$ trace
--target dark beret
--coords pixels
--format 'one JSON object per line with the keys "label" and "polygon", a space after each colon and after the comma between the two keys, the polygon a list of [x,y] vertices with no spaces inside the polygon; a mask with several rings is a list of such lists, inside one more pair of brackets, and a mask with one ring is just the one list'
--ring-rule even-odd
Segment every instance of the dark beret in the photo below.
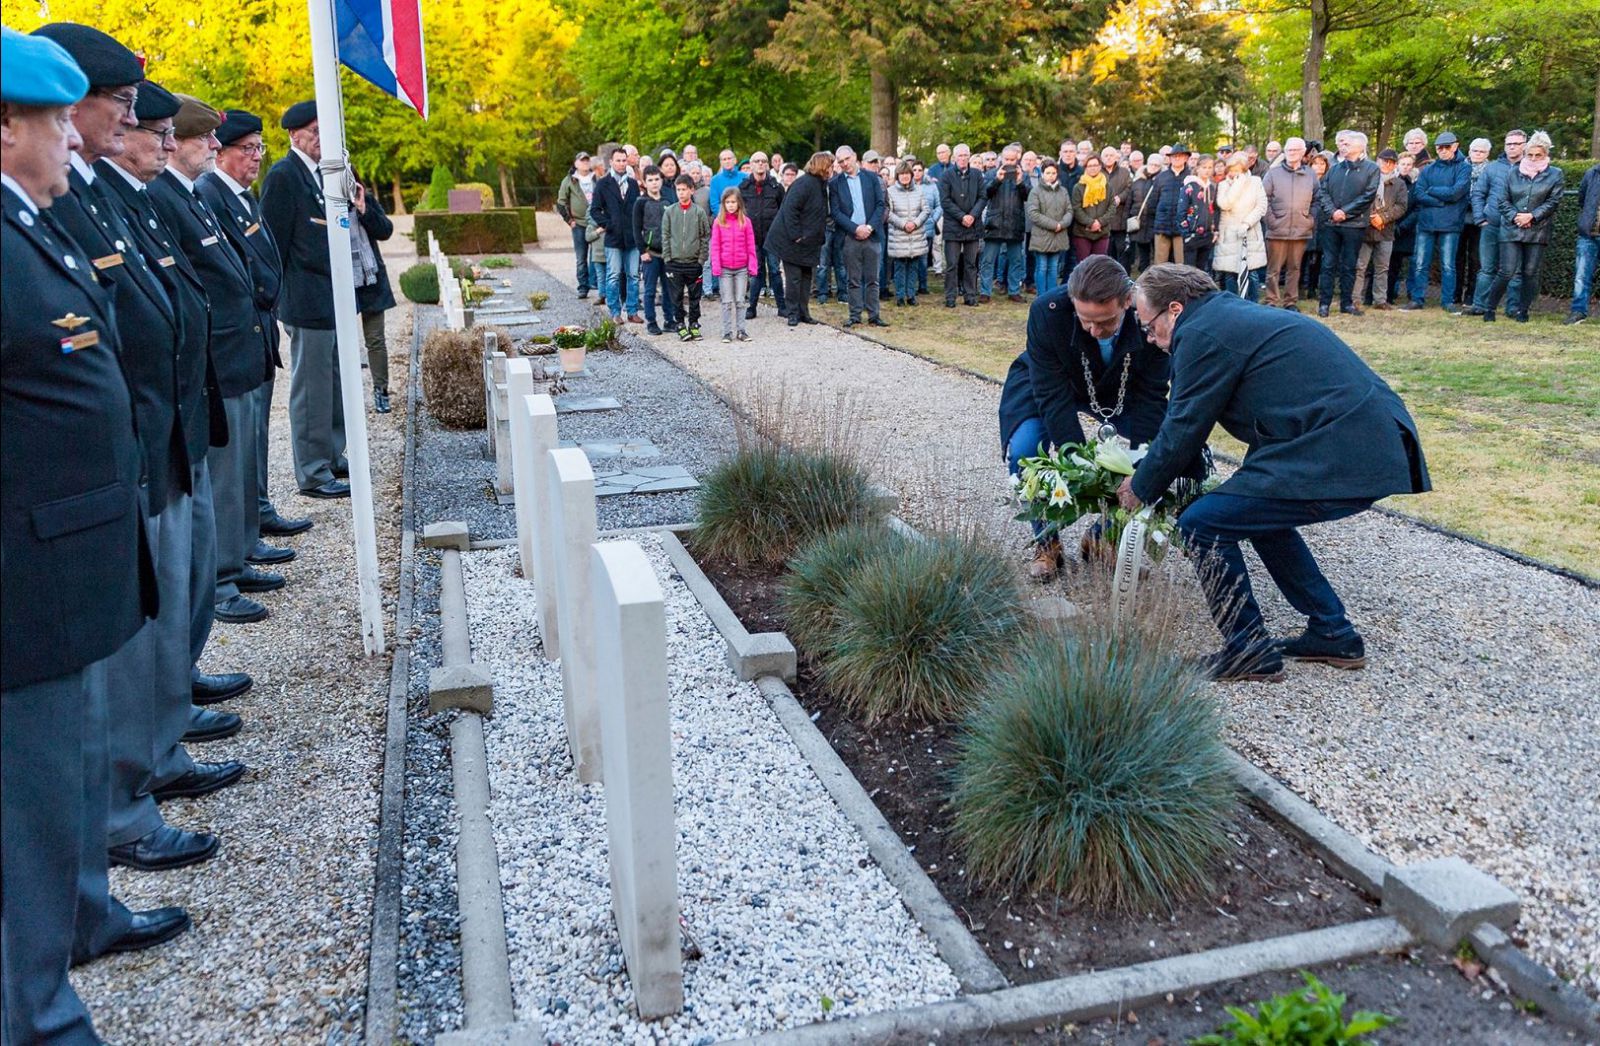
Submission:
{"label": "dark beret", "polygon": [[280,126],[286,130],[295,130],[306,126],[317,119],[317,109],[315,100],[306,100],[294,104],[287,109],[280,120]]}
{"label": "dark beret", "polygon": [[251,134],[258,134],[262,132],[263,126],[261,119],[254,114],[243,110],[229,109],[224,112],[224,122],[215,132],[220,144],[224,146],[231,145]]}
{"label": "dark beret", "polygon": [[34,35],[43,36],[59,44],[71,55],[88,79],[91,88],[114,88],[138,83],[144,79],[143,63],[130,49],[100,30],[80,24],[63,22],[45,25],[34,31]]}
{"label": "dark beret", "polygon": [[138,96],[135,107],[135,116],[141,121],[156,121],[176,116],[180,107],[180,102],[173,94],[155,82],[146,80],[140,83],[138,89]]}

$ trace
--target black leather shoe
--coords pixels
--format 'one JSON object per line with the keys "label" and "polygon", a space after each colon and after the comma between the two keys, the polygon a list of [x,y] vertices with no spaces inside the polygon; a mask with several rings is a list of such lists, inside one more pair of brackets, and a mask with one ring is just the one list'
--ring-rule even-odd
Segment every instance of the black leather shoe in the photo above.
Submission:
{"label": "black leather shoe", "polygon": [[1327,305],[1319,305],[1317,309],[1317,316],[1321,318],[1327,318],[1330,313],[1330,307]]}
{"label": "black leather shoe", "polygon": [[1275,645],[1281,657],[1304,662],[1320,663],[1347,670],[1358,670],[1367,666],[1363,639],[1358,633],[1342,639],[1334,640],[1323,637],[1306,630],[1299,637],[1277,641]]}
{"label": "black leather shoe", "polygon": [[274,513],[269,517],[263,517],[260,524],[260,533],[264,536],[293,536],[309,530],[315,524],[309,519],[294,519],[286,520]]}
{"label": "black leather shoe", "polygon": [[295,550],[271,545],[264,541],[258,539],[253,549],[245,558],[248,563],[267,565],[272,565],[284,563],[294,560],[296,556]]}
{"label": "black leather shoe", "polygon": [[131,913],[131,924],[128,930],[106,946],[106,953],[122,953],[143,950],[165,943],[179,936],[191,927],[191,919],[183,908],[173,906]]}
{"label": "black leather shoe", "polygon": [[270,571],[257,570],[247,566],[235,582],[240,592],[262,592],[273,591],[285,587],[286,581],[283,575]]}
{"label": "black leather shoe", "polygon": [[389,392],[382,390],[375,390],[374,395],[374,408],[377,413],[385,414],[391,412],[391,402]]}
{"label": "black leather shoe", "polygon": [[1273,646],[1268,646],[1239,653],[1225,650],[1189,659],[1189,663],[1208,679],[1218,682],[1282,682],[1286,677],[1281,656]]}
{"label": "black leather shoe", "polygon": [[851,328],[860,325],[861,320],[850,318],[843,324],[843,328]]}
{"label": "black leather shoe", "polygon": [[191,710],[189,729],[181,736],[184,743],[214,741],[234,735],[242,728],[242,718],[234,713],[222,712],[196,707]]}
{"label": "black leather shoe", "polygon": [[209,794],[235,783],[246,771],[246,766],[237,760],[218,763],[196,762],[192,770],[176,780],[153,791],[152,795],[158,802],[178,798],[193,798]]}
{"label": "black leather shoe", "polygon": [[226,623],[252,623],[265,619],[269,613],[266,607],[244,595],[236,595],[218,604],[214,608],[214,619]]}
{"label": "black leather shoe", "polygon": [[350,497],[350,485],[337,479],[316,487],[310,488],[301,488],[300,493],[304,496],[322,499],[334,499]]}
{"label": "black leather shoe", "polygon": [[349,472],[348,461],[334,463],[331,467],[331,471],[336,479],[344,479],[348,478]]}
{"label": "black leather shoe", "polygon": [[757,314],[756,308],[753,304],[746,309],[745,316],[746,319],[755,319]]}
{"label": "black leather shoe", "polygon": [[801,323],[809,325],[816,325],[822,322],[808,315],[807,315],[801,318]]}
{"label": "black leather shoe", "polygon": [[158,871],[184,867],[202,862],[215,854],[219,845],[218,837],[207,833],[189,832],[165,824],[137,840],[108,848],[109,865],[126,867],[142,871]]}
{"label": "black leather shoe", "polygon": [[195,669],[191,673],[191,698],[193,705],[202,706],[222,702],[247,692],[253,686],[253,679],[246,673],[204,674]]}
{"label": "black leather shoe", "polygon": [[889,324],[880,318],[874,317],[868,321],[871,326],[887,328]]}
{"label": "black leather shoe", "polygon": [[801,321],[798,317],[790,317],[787,321],[787,325],[790,327],[795,327],[799,325]]}

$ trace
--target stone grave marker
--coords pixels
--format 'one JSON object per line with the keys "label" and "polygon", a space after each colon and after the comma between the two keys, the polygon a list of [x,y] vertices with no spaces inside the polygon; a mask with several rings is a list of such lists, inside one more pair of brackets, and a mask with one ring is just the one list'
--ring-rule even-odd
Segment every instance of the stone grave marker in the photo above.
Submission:
{"label": "stone grave marker", "polygon": [[568,394],[557,398],[557,410],[562,413],[601,411],[620,409],[622,405],[615,397],[591,395]]}
{"label": "stone grave marker", "polygon": [[559,616],[565,623],[560,638],[564,709],[569,744],[579,781],[587,783],[601,780],[602,764],[599,710],[597,701],[595,635],[589,624],[594,614],[588,550],[595,543],[597,531],[593,472],[581,449],[555,449],[547,450],[546,481],[550,499],[552,527],[547,542],[555,548],[555,589]]}
{"label": "stone grave marker", "polygon": [[451,189],[448,193],[448,210],[452,213],[468,213],[481,212],[483,208],[482,194],[477,190],[467,190]]}
{"label": "stone grave marker", "polygon": [[591,545],[590,565],[594,588],[592,627],[596,649],[613,910],[639,1016],[647,1021],[680,1012],[684,1005],[675,848],[676,841],[664,602],[654,571],[637,542],[623,541]]}
{"label": "stone grave marker", "polygon": [[[556,413],[550,397],[542,392],[520,398],[514,405],[523,415],[521,429],[525,438],[513,444],[513,454],[521,456],[522,464],[516,467],[523,478],[519,480],[519,554],[523,575],[533,581],[544,658],[552,660],[560,656],[560,629],[556,588],[556,559],[558,552],[552,536],[551,505],[544,476],[548,465],[547,452],[558,447]],[[525,517],[529,525],[524,527],[521,522]]]}
{"label": "stone grave marker", "polygon": [[483,374],[486,427],[486,453],[492,453],[494,448],[495,428],[493,423],[494,415],[494,384],[491,367],[492,358],[500,349],[497,332],[485,331],[482,351],[482,370]]}

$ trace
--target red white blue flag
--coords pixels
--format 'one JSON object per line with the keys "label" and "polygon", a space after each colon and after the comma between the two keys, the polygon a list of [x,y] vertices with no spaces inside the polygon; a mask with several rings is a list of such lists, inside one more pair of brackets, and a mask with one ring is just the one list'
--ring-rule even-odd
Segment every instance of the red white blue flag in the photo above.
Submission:
{"label": "red white blue flag", "polygon": [[342,63],[379,88],[413,108],[425,119],[428,114],[427,83],[419,0],[335,0],[339,56]]}

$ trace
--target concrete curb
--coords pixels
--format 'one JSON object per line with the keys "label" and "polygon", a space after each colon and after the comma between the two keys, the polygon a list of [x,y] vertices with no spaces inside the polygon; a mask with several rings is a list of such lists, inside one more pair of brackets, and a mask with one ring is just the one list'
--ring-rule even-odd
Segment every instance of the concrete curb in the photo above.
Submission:
{"label": "concrete curb", "polygon": [[741,681],[749,681],[764,675],[774,675],[786,680],[797,678],[797,651],[782,632],[751,634],[733,612],[674,531],[662,529],[659,533],[664,549],[686,584],[726,641],[728,663]]}
{"label": "concrete curb", "polygon": [[439,611],[443,665],[429,670],[429,712],[436,713],[452,707],[484,714],[493,712],[493,681],[487,667],[471,659],[469,625],[467,616],[459,548],[447,547],[443,550],[440,574]]}
{"label": "concrete curb", "polygon": [[766,674],[756,680],[757,686],[828,792],[861,834],[872,856],[957,978],[964,993],[984,993],[1006,988],[1008,981],[962,922],[841,759],[781,678]]}
{"label": "concrete curb", "polygon": [[1592,1040],[1600,1037],[1600,1004],[1529,957],[1500,929],[1487,922],[1477,926],[1467,937],[1480,959],[1487,961],[1517,996],[1536,1005],[1542,1013],[1556,1022],[1585,1034]]}
{"label": "concrete curb", "polygon": [[[600,540],[632,537],[637,535],[664,532],[670,532],[679,534],[692,533],[697,526],[693,523],[673,524],[618,528],[598,531],[596,536]],[[517,538],[499,538],[497,539],[475,539],[470,542],[470,551],[494,550],[516,546]]]}
{"label": "concrete curb", "polygon": [[898,1036],[924,1041],[999,1030],[1025,1031],[1041,1024],[1081,1021],[1115,1014],[1177,995],[1264,973],[1310,967],[1409,946],[1414,938],[1400,923],[1389,917],[1360,922],[1002,990],[899,1011],[890,1011],[847,1020],[820,1023],[741,1041],[764,1046],[887,1042]]}

